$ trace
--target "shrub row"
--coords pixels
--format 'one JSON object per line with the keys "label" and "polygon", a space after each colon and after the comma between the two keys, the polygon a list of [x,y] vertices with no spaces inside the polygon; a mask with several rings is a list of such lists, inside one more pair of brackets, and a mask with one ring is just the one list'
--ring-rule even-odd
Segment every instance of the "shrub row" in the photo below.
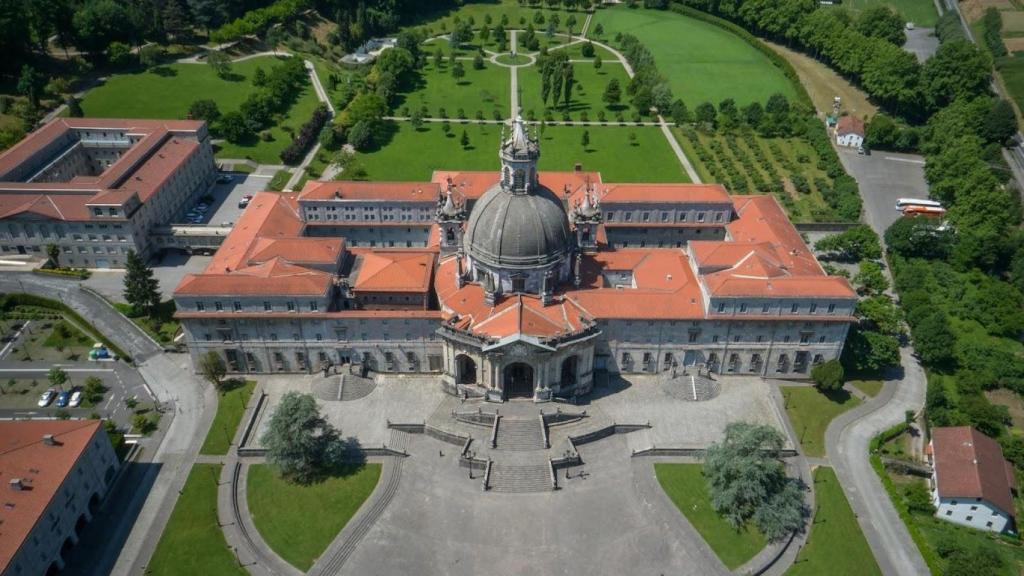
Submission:
{"label": "shrub row", "polygon": [[331,117],[330,113],[326,105],[320,104],[313,113],[311,118],[303,125],[288,147],[281,151],[280,158],[286,164],[292,165],[300,162],[308,149],[317,139],[321,131]]}
{"label": "shrub row", "polygon": [[57,269],[47,268],[38,268],[31,271],[35,274],[56,276],[61,277],[70,277],[83,280],[87,279],[91,276],[91,272],[84,268],[77,269],[71,268],[61,268]]}

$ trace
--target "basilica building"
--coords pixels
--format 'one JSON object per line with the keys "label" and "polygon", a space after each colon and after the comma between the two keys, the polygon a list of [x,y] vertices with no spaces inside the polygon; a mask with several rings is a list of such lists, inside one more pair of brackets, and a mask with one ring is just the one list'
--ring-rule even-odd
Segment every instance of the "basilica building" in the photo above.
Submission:
{"label": "basilica building", "polygon": [[730,196],[720,184],[605,184],[597,171],[539,172],[541,149],[520,118],[499,144],[499,172],[435,172],[431,182],[309,182],[299,194],[259,193],[203,273],[187,276],[173,293],[193,360],[211,350],[222,356],[232,372],[312,372],[347,365],[364,371],[437,373],[445,390],[494,399],[572,397],[591,392],[595,372],[656,373],[701,370],[806,379],[812,365],[840,356],[857,298],[846,279],[826,275],[773,196]]}

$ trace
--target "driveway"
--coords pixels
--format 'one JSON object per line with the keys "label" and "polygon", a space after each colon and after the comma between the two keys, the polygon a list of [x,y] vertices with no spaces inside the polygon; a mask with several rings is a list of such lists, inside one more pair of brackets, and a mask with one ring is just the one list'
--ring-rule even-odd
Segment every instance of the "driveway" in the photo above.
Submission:
{"label": "driveway", "polygon": [[[239,201],[245,194],[254,194],[265,189],[274,171],[270,171],[270,176],[262,173],[266,171],[258,171],[250,174],[241,172],[224,172],[223,174],[231,177],[231,182],[223,183],[215,183],[207,192],[214,200],[209,204],[209,208],[200,224],[209,224],[218,226],[233,225],[241,214],[242,209],[237,206]],[[175,220],[175,225],[184,223],[183,216],[193,207],[189,205]]]}
{"label": "driveway", "polygon": [[865,221],[881,236],[890,225],[902,216],[895,207],[897,199],[903,197],[929,198],[928,187],[924,177],[924,158],[917,155],[875,151],[868,155],[859,155],[854,149],[837,148],[838,155],[847,172],[857,180],[864,206]]}
{"label": "driveway", "polygon": [[[154,273],[154,277],[158,280],[160,290],[164,299],[169,299],[176,288],[186,274],[203,272],[213,257],[197,255],[190,256],[184,253],[175,251],[169,251],[152,259],[149,264]],[[125,271],[121,269],[111,269],[107,270],[93,270],[90,278],[81,283],[101,294],[107,299],[118,302],[124,302],[123,294]]]}
{"label": "driveway", "polygon": [[938,48],[940,43],[933,28],[916,28],[913,30],[905,30],[906,40],[903,49],[914,54],[917,58],[921,64],[934,55]]}
{"label": "driveway", "polygon": [[867,448],[871,439],[880,432],[904,420],[906,410],[919,411],[923,404],[927,383],[924,371],[908,346],[901,349],[902,373],[886,380],[883,390],[878,396],[833,420],[826,432],[827,452],[847,497],[857,517],[862,530],[883,573],[889,575],[927,574],[928,568],[870,463]]}

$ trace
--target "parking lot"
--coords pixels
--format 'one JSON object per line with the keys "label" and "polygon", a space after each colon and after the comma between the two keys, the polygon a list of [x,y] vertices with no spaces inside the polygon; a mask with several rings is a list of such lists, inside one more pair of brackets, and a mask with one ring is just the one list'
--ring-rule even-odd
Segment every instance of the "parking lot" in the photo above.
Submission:
{"label": "parking lot", "polygon": [[841,161],[849,174],[858,181],[864,206],[865,220],[880,235],[902,215],[895,207],[898,197],[929,198],[928,186],[924,177],[924,157],[914,155],[876,151],[868,155],[859,155],[856,150],[839,148],[838,153]]}
{"label": "parking lot", "polygon": [[243,210],[237,206],[243,196],[261,191],[265,189],[275,170],[261,168],[250,174],[239,172],[222,172],[223,176],[230,178],[230,182],[218,182],[209,190],[208,195],[212,197],[207,210],[197,222],[188,222],[187,215],[196,205],[186,207],[183,214],[176,218],[174,224],[184,224],[230,226],[236,223]]}

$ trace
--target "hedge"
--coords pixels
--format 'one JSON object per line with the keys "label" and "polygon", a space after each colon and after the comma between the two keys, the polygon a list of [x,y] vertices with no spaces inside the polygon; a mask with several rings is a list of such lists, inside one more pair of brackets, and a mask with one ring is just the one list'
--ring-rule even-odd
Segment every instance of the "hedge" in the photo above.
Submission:
{"label": "hedge", "polygon": [[67,278],[75,278],[83,280],[88,279],[92,274],[86,269],[61,268],[59,269],[37,268],[32,270],[33,274],[48,275]]}
{"label": "hedge", "polygon": [[93,337],[115,353],[120,358],[127,362],[131,362],[131,356],[107,338],[90,323],[83,318],[75,311],[62,302],[57,301],[31,294],[16,293],[12,294],[0,295],[0,310],[6,312],[19,305],[34,306],[56,310],[66,315],[75,323],[86,331]]}
{"label": "hedge", "polygon": [[673,2],[669,9],[674,12],[717,26],[739,37],[766,56],[774,64],[781,69],[783,73],[791,82],[795,86],[798,100],[805,105],[813,109],[813,104],[795,69],[788,61],[773,50],[757,37],[745,29],[736,24],[713,15],[684,5]]}

